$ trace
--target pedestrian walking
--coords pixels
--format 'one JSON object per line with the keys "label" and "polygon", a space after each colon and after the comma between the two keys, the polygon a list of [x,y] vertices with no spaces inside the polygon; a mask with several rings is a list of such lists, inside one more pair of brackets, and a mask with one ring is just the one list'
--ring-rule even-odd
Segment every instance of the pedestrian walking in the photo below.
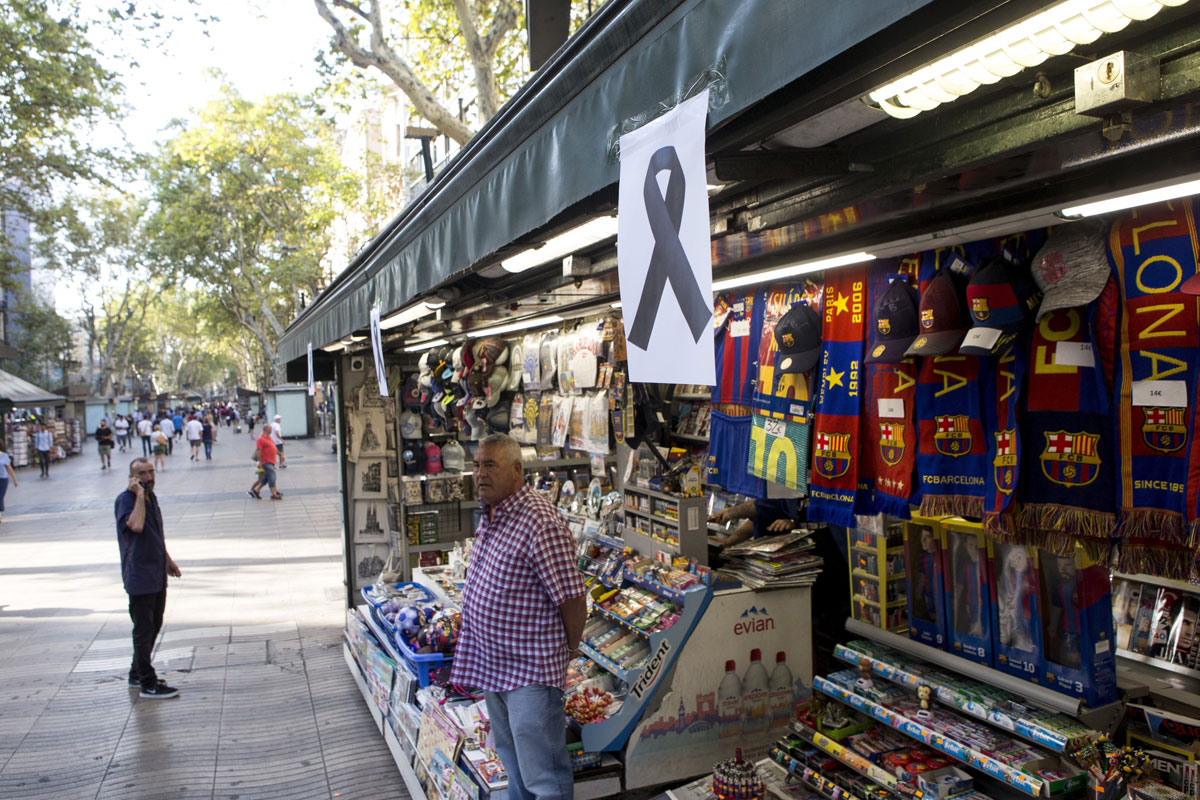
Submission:
{"label": "pedestrian walking", "polygon": [[[574,794],[573,772],[565,744],[563,698],[568,660],[578,655],[586,614],[585,588],[575,559],[573,539],[560,512],[525,482],[520,445],[506,434],[491,434],[480,443],[474,456],[475,484],[483,507],[463,594],[463,625],[452,666],[451,683],[482,688],[497,752],[508,776],[510,795],[522,798],[572,798]],[[492,632],[501,630],[511,633],[501,641]]]}
{"label": "pedestrian walking", "polygon": [[101,460],[102,470],[111,469],[111,455],[114,445],[114,429],[109,426],[106,419],[102,419],[94,435],[97,442],[99,455]]}
{"label": "pedestrian walking", "polygon": [[275,415],[273,423],[271,427],[271,435],[277,451],[278,457],[278,465],[280,469],[286,468],[286,461],[284,453],[284,441],[281,434],[282,426],[280,415]]}
{"label": "pedestrian walking", "polygon": [[184,428],[186,420],[180,410],[177,408],[172,418],[173,428],[175,432],[175,438],[179,439],[183,437],[184,433]]}
{"label": "pedestrian walking", "polygon": [[143,457],[149,458],[153,452],[152,436],[154,431],[154,424],[152,420],[144,416],[141,420],[137,422],[137,431],[142,441],[143,449]]}
{"label": "pedestrian walking", "polygon": [[4,470],[0,472],[0,522],[2,522],[2,515],[5,509],[4,502],[10,479],[14,488],[19,485],[12,464],[12,459],[6,451],[2,443],[0,443],[0,469]]}
{"label": "pedestrian walking", "polygon": [[167,444],[166,455],[173,455],[173,444],[175,436],[175,427],[170,415],[164,413],[158,424],[161,432],[166,438]]}
{"label": "pedestrian walking", "polygon": [[277,491],[276,482],[276,463],[277,453],[275,445],[272,439],[272,428],[271,424],[265,424],[257,440],[253,458],[259,465],[254,483],[247,493],[255,499],[261,499],[260,489],[264,486],[269,486],[271,493],[271,499],[276,500],[282,499],[282,495]]}
{"label": "pedestrian walking", "polygon": [[51,452],[54,446],[54,434],[43,424],[39,422],[35,426],[33,442],[41,472],[40,477],[49,478],[49,468],[51,457]]}
{"label": "pedestrian walking", "polygon": [[200,448],[202,440],[203,425],[193,413],[184,425],[184,429],[191,451],[190,460],[199,460]]}
{"label": "pedestrian walking", "polygon": [[161,422],[153,426],[153,466],[160,471],[166,471],[165,458],[168,453],[170,440],[162,429],[162,424]]}
{"label": "pedestrian walking", "polygon": [[129,443],[130,423],[129,419],[122,415],[118,415],[114,421],[113,428],[115,433],[116,441],[120,453],[125,453]]}
{"label": "pedestrian walking", "polygon": [[216,440],[217,434],[217,427],[210,416],[205,416],[202,425],[201,431],[206,460],[212,460],[213,446]]}
{"label": "pedestrian walking", "polygon": [[129,598],[129,611],[132,622],[133,657],[128,678],[128,686],[140,688],[139,696],[148,699],[167,699],[178,695],[178,690],[159,679],[152,663],[152,651],[162,627],[167,592],[168,576],[180,579],[182,572],[167,552],[161,509],[154,491],[156,470],[146,458],[137,458],[131,463],[128,488],[117,497],[114,505],[123,584]]}

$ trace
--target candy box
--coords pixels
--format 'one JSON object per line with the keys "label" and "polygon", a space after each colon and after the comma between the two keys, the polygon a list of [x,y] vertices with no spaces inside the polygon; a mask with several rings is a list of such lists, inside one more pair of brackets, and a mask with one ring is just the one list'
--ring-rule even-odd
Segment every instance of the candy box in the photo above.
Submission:
{"label": "candy box", "polygon": [[943,800],[972,791],[974,786],[972,777],[962,770],[952,766],[932,770],[919,775],[917,781],[920,789],[924,796],[938,800]]}
{"label": "candy box", "polygon": [[1043,783],[1043,795],[1059,795],[1074,791],[1087,783],[1087,775],[1064,759],[1049,757],[1041,759],[1032,760],[1020,765],[1020,770],[1035,777]]}
{"label": "candy box", "polygon": [[905,565],[908,587],[907,598],[910,638],[941,649],[946,649],[947,611],[945,601],[944,563],[943,553],[944,540],[939,520],[915,516],[904,525]]}
{"label": "candy box", "polygon": [[979,523],[969,522],[960,518],[943,519],[945,605],[947,612],[948,652],[990,667],[993,662],[991,596],[988,562],[988,539]]}

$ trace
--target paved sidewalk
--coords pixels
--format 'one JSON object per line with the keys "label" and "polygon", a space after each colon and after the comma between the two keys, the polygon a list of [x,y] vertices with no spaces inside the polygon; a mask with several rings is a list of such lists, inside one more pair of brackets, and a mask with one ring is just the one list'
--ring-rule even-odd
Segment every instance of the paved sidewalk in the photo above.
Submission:
{"label": "paved sidewalk", "polygon": [[340,646],[344,617],[341,557],[341,525],[335,461],[326,438],[287,442],[288,468],[278,473],[282,501],[252,500],[244,493],[252,479],[252,438],[222,428],[212,461],[191,462],[179,443],[157,481],[169,550],[184,574],[170,584],[164,630],[154,661],[162,676],[181,691],[180,698],[162,701],[141,700],[125,685],[131,650],[127,597],[122,590],[112,504],[126,484],[130,454],[114,453],[114,470],[102,471],[92,442],[83,454],[52,466],[50,479],[40,479],[36,469],[17,469],[19,487],[9,487],[0,533],[0,798],[102,799],[201,798],[232,800],[267,798],[407,798],[398,772],[344,664]]}

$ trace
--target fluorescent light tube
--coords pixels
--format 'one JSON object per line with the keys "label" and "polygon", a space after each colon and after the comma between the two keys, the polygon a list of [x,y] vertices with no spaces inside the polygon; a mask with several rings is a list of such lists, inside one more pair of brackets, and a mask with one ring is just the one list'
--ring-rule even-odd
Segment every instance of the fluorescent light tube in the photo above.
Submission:
{"label": "fluorescent light tube", "polygon": [[550,315],[525,320],[518,322],[470,331],[465,332],[468,337],[475,338],[497,335],[510,332],[559,323],[563,321],[563,317],[555,315]]}
{"label": "fluorescent light tube", "polygon": [[433,313],[438,307],[425,302],[418,302],[380,321],[380,330],[386,330],[416,321]]}
{"label": "fluorescent light tube", "polygon": [[803,262],[763,271],[735,276],[713,282],[712,287],[714,292],[745,285],[763,283],[788,278],[832,268],[874,260],[876,256],[865,252],[856,252],[808,262]]}
{"label": "fluorescent light tube", "polygon": [[517,273],[555,261],[617,235],[617,219],[614,215],[594,218],[550,239],[539,247],[526,249],[500,262],[504,270],[510,273]]}
{"label": "fluorescent light tube", "polygon": [[1062,209],[1061,216],[1069,218],[1078,218],[1094,216],[1160,202],[1200,193],[1200,180],[1192,180],[1186,182],[1135,192]]}
{"label": "fluorescent light tube", "polygon": [[417,352],[440,346],[449,344],[449,341],[445,339],[433,339],[410,345],[404,348],[405,352]]}

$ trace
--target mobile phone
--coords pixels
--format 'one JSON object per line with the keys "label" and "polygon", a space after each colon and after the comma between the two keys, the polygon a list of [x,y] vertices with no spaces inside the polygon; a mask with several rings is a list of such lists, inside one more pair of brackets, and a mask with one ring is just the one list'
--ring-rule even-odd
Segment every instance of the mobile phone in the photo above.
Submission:
{"label": "mobile phone", "polygon": [[149,489],[151,484],[147,481],[139,481],[140,485],[145,489]]}

